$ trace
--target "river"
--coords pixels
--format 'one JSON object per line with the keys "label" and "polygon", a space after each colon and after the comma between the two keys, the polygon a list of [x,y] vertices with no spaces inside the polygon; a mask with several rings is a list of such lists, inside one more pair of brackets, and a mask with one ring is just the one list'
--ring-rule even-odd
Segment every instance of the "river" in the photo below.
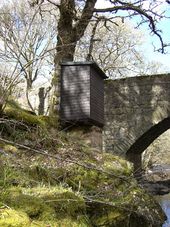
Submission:
{"label": "river", "polygon": [[167,217],[167,219],[163,225],[161,226],[164,227],[170,227],[170,193],[162,196],[157,196],[158,201],[163,209]]}
{"label": "river", "polygon": [[[166,193],[166,191],[169,192],[170,184],[170,165],[168,164],[157,164],[150,171],[152,175],[154,175],[158,174],[160,182],[159,183],[161,187],[160,187],[156,186],[156,190],[157,188],[159,193],[164,191]],[[164,211],[167,217],[167,219],[163,225],[161,226],[164,227],[170,227],[170,193],[166,194],[162,195],[159,196],[156,196],[156,198],[160,204]],[[165,186],[166,187],[162,187],[162,182],[161,181],[163,176],[166,176],[168,181],[166,181],[167,184],[164,183],[163,186]]]}

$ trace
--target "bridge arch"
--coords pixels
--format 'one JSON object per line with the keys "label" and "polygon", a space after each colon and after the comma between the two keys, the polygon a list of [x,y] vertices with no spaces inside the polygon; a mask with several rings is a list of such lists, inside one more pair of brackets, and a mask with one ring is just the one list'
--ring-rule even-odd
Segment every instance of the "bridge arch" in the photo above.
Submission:
{"label": "bridge arch", "polygon": [[[140,163],[141,153],[158,137],[170,128],[170,74],[158,74],[158,75],[134,77],[114,80],[109,80],[105,82],[105,125],[103,131],[103,145],[104,151],[113,153],[120,156],[128,157],[128,159],[133,161],[135,164]],[[132,157],[132,154],[135,154],[135,161]]]}
{"label": "bridge arch", "polygon": [[132,162],[134,163],[134,169],[141,169],[142,167],[142,162],[141,158],[142,154],[153,141],[170,128],[170,117],[163,119],[162,121],[157,124],[156,124],[153,126],[146,132],[140,137],[136,140],[134,144],[131,145],[126,154],[127,159]]}

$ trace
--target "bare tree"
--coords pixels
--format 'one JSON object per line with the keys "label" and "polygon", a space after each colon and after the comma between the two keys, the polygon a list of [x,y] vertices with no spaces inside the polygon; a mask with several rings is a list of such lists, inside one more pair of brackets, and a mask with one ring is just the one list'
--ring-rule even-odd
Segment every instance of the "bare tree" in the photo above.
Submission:
{"label": "bare tree", "polygon": [[0,64],[0,97],[0,116],[2,115],[3,111],[6,106],[7,102],[11,95],[12,96],[13,96],[15,91],[17,90],[17,86],[20,81],[17,73],[13,74],[11,72],[8,68],[7,70],[8,66],[4,63],[2,64]]}
{"label": "bare tree", "polygon": [[114,78],[125,77],[136,74],[139,72],[140,67],[138,67],[141,62],[143,62],[143,58],[140,52],[138,47],[142,44],[142,33],[136,30],[132,27],[130,23],[125,23],[127,22],[122,23],[122,20],[118,19],[114,23],[111,21],[107,21],[102,17],[100,21],[98,20],[89,24],[88,28],[86,31],[84,36],[79,42],[76,49],[76,55],[75,59],[80,60],[80,59],[95,60],[110,78]]}
{"label": "bare tree", "polygon": [[29,4],[25,1],[19,1],[16,7],[16,1],[14,1],[15,5],[6,5],[1,8],[0,19],[0,27],[1,25],[0,34],[0,40],[2,44],[0,50],[0,59],[8,62],[13,64],[17,64],[17,67],[20,71],[20,75],[24,77],[26,82],[26,96],[28,104],[31,110],[34,111],[34,109],[31,103],[29,96],[29,92],[33,87],[33,83],[40,77],[43,81],[43,76],[49,69],[49,63],[47,68],[47,62],[50,58],[45,54],[47,50],[53,46],[54,31],[53,27],[50,22],[52,22],[51,18],[45,19],[41,17],[39,9],[35,8],[30,11]]}
{"label": "bare tree", "polygon": [[[52,82],[53,90],[53,95],[51,101],[51,113],[55,112],[59,103],[60,93],[60,63],[63,61],[70,61],[74,60],[76,48],[79,41],[83,38],[89,24],[93,21],[95,21],[95,25],[93,31],[88,59],[91,59],[92,51],[95,47],[95,33],[97,30],[99,22],[104,18],[105,22],[110,21],[116,27],[118,17],[124,22],[127,18],[136,18],[135,22],[137,27],[145,23],[147,24],[152,34],[158,38],[160,42],[160,48],[156,48],[163,52],[165,49],[165,45],[162,38],[161,33],[156,26],[159,21],[160,20],[165,17],[164,10],[167,3],[162,4],[159,0],[150,0],[146,2],[145,0],[137,1],[106,0],[106,2],[110,3],[110,7],[106,8],[97,8],[95,7],[97,0],[30,0],[29,3],[32,7],[33,13],[29,14],[23,12],[28,11],[27,7],[25,5],[22,7],[22,15],[26,15],[26,23],[22,22],[24,21],[21,17],[16,9],[14,15],[2,12],[1,15],[7,15],[2,18],[1,35],[5,44],[5,52],[11,48],[13,57],[18,61],[22,72],[27,82],[27,92],[40,73],[40,65],[42,65],[42,57],[44,57],[44,53],[49,53],[53,48],[49,49],[48,43],[55,41],[54,70]],[[46,25],[43,19],[47,14],[54,16],[55,20],[55,38],[51,39],[45,35],[41,38],[47,37],[44,39],[38,38],[37,31],[41,30],[46,31]],[[21,38],[21,30],[31,24],[30,32],[27,35],[27,39],[25,43],[22,47],[23,51],[25,46],[27,47],[22,55],[20,47],[19,49],[19,56],[15,53],[18,47],[22,46],[18,42]],[[106,62],[111,61],[109,50],[107,45],[107,50],[101,50],[106,54],[106,58],[102,60],[102,54],[98,57],[100,58],[104,67]],[[120,56],[119,49],[122,44],[119,39],[116,43],[115,50],[118,54]],[[140,57],[133,47],[133,42],[128,48],[135,53],[137,57]],[[39,26],[39,28],[32,26],[34,20]],[[12,21],[11,24],[5,21]],[[18,32],[19,36],[15,36]],[[4,30],[4,25],[7,25]],[[48,40],[46,44],[43,43]]]}
{"label": "bare tree", "polygon": [[[155,35],[159,39],[160,43],[160,48],[159,48],[162,53],[164,52],[165,45],[162,38],[161,33],[156,26],[157,22],[165,16],[163,13],[164,9],[162,6],[163,3],[157,0],[150,0],[146,2],[145,0],[138,1],[132,0],[134,1],[109,0],[106,2],[110,2],[110,7],[106,8],[95,8],[97,0],[64,0],[60,1],[54,0],[37,0],[32,2],[32,5],[38,4],[42,5],[48,3],[53,5],[59,12],[57,31],[56,54],[54,59],[55,65],[54,81],[53,85],[55,88],[54,94],[54,98],[52,102],[52,111],[54,111],[56,107],[54,106],[58,103],[60,95],[59,86],[60,88],[60,62],[68,60],[73,61],[74,57],[76,46],[79,40],[83,37],[87,27],[91,20],[94,20],[98,16],[104,15],[108,19],[113,21],[120,16],[124,21],[127,17],[132,18],[136,17],[136,26],[140,26],[144,23],[147,23],[151,33]],[[167,4],[165,1],[165,5]]]}

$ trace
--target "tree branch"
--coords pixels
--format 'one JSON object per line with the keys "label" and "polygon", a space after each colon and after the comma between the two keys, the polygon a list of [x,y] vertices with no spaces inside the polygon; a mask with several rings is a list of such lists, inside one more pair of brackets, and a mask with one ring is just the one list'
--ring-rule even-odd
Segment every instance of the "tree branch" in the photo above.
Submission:
{"label": "tree branch", "polygon": [[149,26],[151,30],[159,39],[161,43],[161,52],[164,53],[164,49],[165,45],[164,46],[163,40],[161,36],[157,30],[156,28],[155,21],[152,16],[148,14],[146,10],[142,9],[140,5],[138,6],[136,6],[130,3],[125,3],[121,1],[115,1],[117,2],[121,4],[123,4],[122,5],[110,7],[108,8],[96,9],[95,7],[94,12],[101,13],[105,13],[109,12],[116,13],[119,11],[132,11],[138,14],[135,15],[144,16],[146,18],[149,23]]}
{"label": "tree branch", "polygon": [[56,7],[60,7],[60,4],[55,2],[51,0],[47,0],[47,2],[48,2],[56,6]]}
{"label": "tree branch", "polygon": [[78,41],[84,34],[86,28],[89,23],[89,21],[92,17],[94,12],[94,8],[97,1],[98,0],[86,0],[86,3],[82,12],[81,18],[80,18],[78,22],[74,27],[74,32],[76,35],[76,41]]}

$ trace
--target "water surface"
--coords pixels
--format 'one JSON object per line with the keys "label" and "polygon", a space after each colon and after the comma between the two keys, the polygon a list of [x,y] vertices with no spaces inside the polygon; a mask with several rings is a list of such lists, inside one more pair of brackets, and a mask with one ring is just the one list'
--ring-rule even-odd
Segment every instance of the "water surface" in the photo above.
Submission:
{"label": "water surface", "polygon": [[165,222],[162,226],[163,227],[170,227],[170,193],[162,196],[158,196],[157,198],[166,215],[167,216],[167,220]]}

